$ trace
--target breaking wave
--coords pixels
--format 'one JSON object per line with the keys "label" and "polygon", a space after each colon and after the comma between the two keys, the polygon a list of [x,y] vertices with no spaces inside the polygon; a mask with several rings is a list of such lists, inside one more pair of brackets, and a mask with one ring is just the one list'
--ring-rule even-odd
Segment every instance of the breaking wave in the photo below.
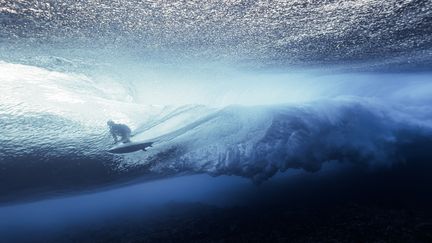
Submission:
{"label": "breaking wave", "polygon": [[[9,185],[0,189],[0,197],[4,200],[25,192],[36,191],[52,192],[83,189],[135,178],[148,178],[163,177],[187,173],[207,173],[213,175],[235,175],[250,178],[258,184],[281,171],[297,168],[312,172],[318,171],[325,162],[338,162],[366,168],[388,167],[398,163],[408,163],[422,155],[428,156],[428,149],[432,147],[432,110],[427,104],[430,99],[431,88],[429,82],[415,82],[394,88],[385,96],[368,97],[351,95],[320,98],[304,102],[255,106],[235,105],[216,107],[205,105],[144,105],[127,100],[127,88],[112,82],[115,92],[85,76],[51,71],[17,64],[2,63],[0,73],[8,73],[2,80],[2,93],[0,107],[0,160],[2,185]],[[124,155],[113,155],[105,152],[112,144],[104,122],[109,119],[114,119],[131,125],[135,132],[134,141],[154,141],[154,146],[146,152],[141,151]]]}

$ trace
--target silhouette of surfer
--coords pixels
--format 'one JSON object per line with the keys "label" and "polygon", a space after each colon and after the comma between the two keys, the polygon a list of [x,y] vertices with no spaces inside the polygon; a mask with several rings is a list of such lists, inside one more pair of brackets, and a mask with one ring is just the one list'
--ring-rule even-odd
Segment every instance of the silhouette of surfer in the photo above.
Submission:
{"label": "silhouette of surfer", "polygon": [[[118,124],[111,120],[110,119],[107,123],[108,127],[109,125],[110,132],[114,139],[114,144],[119,143],[117,142],[129,143],[130,141],[131,134],[131,130],[127,125],[123,124]],[[119,141],[118,137],[122,138]]]}

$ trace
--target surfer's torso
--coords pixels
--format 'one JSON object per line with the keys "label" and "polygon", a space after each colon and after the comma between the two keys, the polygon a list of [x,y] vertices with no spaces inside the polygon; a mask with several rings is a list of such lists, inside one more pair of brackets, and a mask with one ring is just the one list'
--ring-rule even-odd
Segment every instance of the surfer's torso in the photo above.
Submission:
{"label": "surfer's torso", "polygon": [[121,124],[115,124],[111,126],[110,127],[110,132],[113,134],[120,136],[126,135],[130,135],[131,134],[131,130],[127,125]]}
{"label": "surfer's torso", "polygon": [[118,137],[121,137],[120,142],[122,142],[126,143],[130,142],[131,133],[131,129],[126,125],[122,124],[117,124],[109,120],[108,125],[110,129],[110,132],[113,137],[115,141],[115,143],[119,142]]}

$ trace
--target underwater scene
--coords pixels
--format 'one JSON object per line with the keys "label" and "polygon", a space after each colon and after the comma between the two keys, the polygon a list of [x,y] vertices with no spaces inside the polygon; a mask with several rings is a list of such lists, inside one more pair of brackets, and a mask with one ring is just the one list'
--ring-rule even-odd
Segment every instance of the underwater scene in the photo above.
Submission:
{"label": "underwater scene", "polygon": [[0,0],[0,242],[432,242],[432,2],[425,0],[212,0],[207,1],[149,0]]}

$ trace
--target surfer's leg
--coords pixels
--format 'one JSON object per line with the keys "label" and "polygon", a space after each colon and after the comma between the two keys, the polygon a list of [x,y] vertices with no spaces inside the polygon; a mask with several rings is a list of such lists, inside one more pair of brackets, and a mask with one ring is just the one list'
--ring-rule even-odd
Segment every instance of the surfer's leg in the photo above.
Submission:
{"label": "surfer's leg", "polygon": [[127,132],[124,137],[124,143],[130,143],[131,141],[130,140],[131,136],[131,132]]}
{"label": "surfer's leg", "polygon": [[124,143],[130,143],[131,142],[129,136],[124,136],[123,138],[122,136],[121,142]]}

